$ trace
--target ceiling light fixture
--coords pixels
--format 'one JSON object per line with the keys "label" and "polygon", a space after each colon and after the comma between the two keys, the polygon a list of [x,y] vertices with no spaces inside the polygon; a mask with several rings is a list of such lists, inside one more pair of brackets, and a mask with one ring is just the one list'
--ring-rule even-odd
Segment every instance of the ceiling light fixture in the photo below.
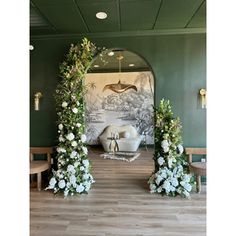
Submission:
{"label": "ceiling light fixture", "polygon": [[96,15],[97,18],[100,19],[106,19],[107,17],[107,13],[103,12],[97,12]]}
{"label": "ceiling light fixture", "polygon": [[94,67],[97,68],[100,66],[96,64],[95,63]]}
{"label": "ceiling light fixture", "polygon": [[129,67],[134,67],[135,64],[131,63],[130,65],[129,63]]}

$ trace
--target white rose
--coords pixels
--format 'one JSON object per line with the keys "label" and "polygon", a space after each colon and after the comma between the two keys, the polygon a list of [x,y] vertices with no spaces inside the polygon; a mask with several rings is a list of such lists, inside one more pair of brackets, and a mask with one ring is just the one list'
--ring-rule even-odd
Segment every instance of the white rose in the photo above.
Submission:
{"label": "white rose", "polygon": [[175,187],[177,187],[179,183],[178,182],[177,178],[171,178],[171,184]]}
{"label": "white rose", "polygon": [[66,137],[69,141],[72,141],[75,137],[73,133],[69,133]]}
{"label": "white rose", "polygon": [[78,109],[77,108],[73,108],[72,110],[75,114],[78,113]]}
{"label": "white rose", "polygon": [[84,166],[81,166],[80,169],[80,171],[83,171],[85,169]]}
{"label": "white rose", "polygon": [[165,180],[163,186],[163,187],[166,191],[166,193],[169,193],[170,191],[170,186],[171,186],[169,181],[167,180]]}
{"label": "white rose", "polygon": [[79,107],[80,103],[78,100],[76,103]]}
{"label": "white rose", "polygon": [[56,177],[52,177],[49,182],[49,187],[47,188],[52,189],[56,186],[55,185],[57,182],[55,178]]}
{"label": "white rose", "polygon": [[71,184],[75,184],[76,183],[76,179],[75,175],[71,175],[70,178],[70,182]]}
{"label": "white rose", "polygon": [[75,173],[76,172],[73,165],[72,166],[71,164],[67,166],[67,171],[73,173]]}
{"label": "white rose", "polygon": [[89,162],[86,158],[86,160],[83,160],[82,162],[85,167],[88,167],[89,166]]}
{"label": "white rose", "polygon": [[62,130],[63,129],[63,125],[61,124],[58,125],[59,130]]}
{"label": "white rose", "polygon": [[76,151],[72,151],[71,155],[70,153],[70,158],[74,158],[77,154],[77,152]]}
{"label": "white rose", "polygon": [[163,157],[159,157],[158,159],[158,163],[160,166],[164,164],[162,163],[165,163],[165,161]]}
{"label": "white rose", "polygon": [[84,181],[85,180],[89,178],[89,175],[88,174],[84,174],[83,177]]}
{"label": "white rose", "polygon": [[161,143],[161,145],[163,149],[169,147],[169,144],[167,140],[163,140]]}
{"label": "white rose", "polygon": [[86,135],[84,134],[81,135],[81,140],[83,143],[86,142]]}
{"label": "white rose", "polygon": [[62,105],[63,108],[67,107],[68,103],[67,102],[63,102]]}
{"label": "white rose", "polygon": [[59,188],[63,189],[66,185],[65,180],[60,180],[58,184]]}
{"label": "white rose", "polygon": [[192,186],[188,183],[186,183],[183,185],[184,189],[186,189],[189,193],[192,189]]}
{"label": "white rose", "polygon": [[82,184],[78,185],[76,188],[76,192],[80,193],[84,191],[85,188],[84,187]]}
{"label": "white rose", "polygon": [[76,141],[72,141],[71,145],[74,147],[76,147],[78,145]]}
{"label": "white rose", "polygon": [[85,187],[85,191],[88,191],[90,189],[91,185],[91,183],[87,182],[85,182],[83,183]]}
{"label": "white rose", "polygon": [[169,147],[164,147],[163,149],[164,153],[167,153],[169,151]]}

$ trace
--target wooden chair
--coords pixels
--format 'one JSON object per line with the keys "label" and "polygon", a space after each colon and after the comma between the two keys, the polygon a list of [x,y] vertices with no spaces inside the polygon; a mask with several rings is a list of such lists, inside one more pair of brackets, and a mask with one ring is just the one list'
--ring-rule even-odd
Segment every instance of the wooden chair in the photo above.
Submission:
{"label": "wooden chair", "polygon": [[206,148],[194,148],[188,147],[190,148],[185,148],[185,152],[188,156],[188,160],[190,169],[190,171],[196,175],[197,187],[197,192],[201,193],[201,176],[206,176],[206,162],[193,162],[192,159],[192,155],[206,155]]}
{"label": "wooden chair", "polygon": [[[30,174],[37,174],[37,187],[39,192],[41,189],[42,178],[41,174],[42,172],[50,169],[51,167],[51,155],[53,152],[53,148],[51,147],[30,147]],[[34,155],[36,154],[43,154],[47,155],[47,160],[34,160]]]}

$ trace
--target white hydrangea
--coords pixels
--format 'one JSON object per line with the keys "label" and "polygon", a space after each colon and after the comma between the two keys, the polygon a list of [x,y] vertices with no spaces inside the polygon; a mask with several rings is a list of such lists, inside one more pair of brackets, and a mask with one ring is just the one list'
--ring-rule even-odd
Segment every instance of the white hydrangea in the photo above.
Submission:
{"label": "white hydrangea", "polygon": [[86,142],[86,135],[84,134],[81,135],[81,140],[83,143]]}
{"label": "white hydrangea", "polygon": [[84,187],[81,183],[80,185],[77,185],[76,190],[76,192],[80,193],[84,191],[85,188]]}
{"label": "white hydrangea", "polygon": [[72,110],[74,114],[75,112],[75,114],[78,113],[78,110],[75,106]]}
{"label": "white hydrangea", "polygon": [[63,109],[64,108],[68,106],[68,103],[64,101],[62,104]]}
{"label": "white hydrangea", "polygon": [[79,144],[75,141],[72,141],[71,145],[74,147],[75,147]]}
{"label": "white hydrangea", "polygon": [[158,163],[161,167],[163,164],[164,162],[165,164],[165,161],[163,157],[159,157],[158,159]]}
{"label": "white hydrangea", "polygon": [[63,189],[64,187],[65,189],[66,184],[64,179],[63,179],[61,180],[60,180],[58,184],[59,188]]}
{"label": "white hydrangea", "polygon": [[66,137],[69,141],[72,141],[75,137],[73,133],[69,133]]}
{"label": "white hydrangea", "polygon": [[63,124],[59,124],[58,126],[59,130],[62,130],[63,128]]}

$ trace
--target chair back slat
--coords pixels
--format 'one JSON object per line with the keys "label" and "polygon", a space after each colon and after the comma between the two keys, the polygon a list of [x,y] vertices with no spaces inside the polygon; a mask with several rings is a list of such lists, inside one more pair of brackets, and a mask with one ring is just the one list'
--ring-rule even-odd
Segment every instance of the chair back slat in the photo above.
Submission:
{"label": "chair back slat", "polygon": [[48,154],[46,153],[52,154],[53,152],[53,148],[51,147],[30,147],[30,153],[35,154]]}
{"label": "chair back slat", "polygon": [[195,155],[206,155],[207,153],[207,152],[206,148],[185,148],[185,153],[189,155],[192,155],[190,154]]}

